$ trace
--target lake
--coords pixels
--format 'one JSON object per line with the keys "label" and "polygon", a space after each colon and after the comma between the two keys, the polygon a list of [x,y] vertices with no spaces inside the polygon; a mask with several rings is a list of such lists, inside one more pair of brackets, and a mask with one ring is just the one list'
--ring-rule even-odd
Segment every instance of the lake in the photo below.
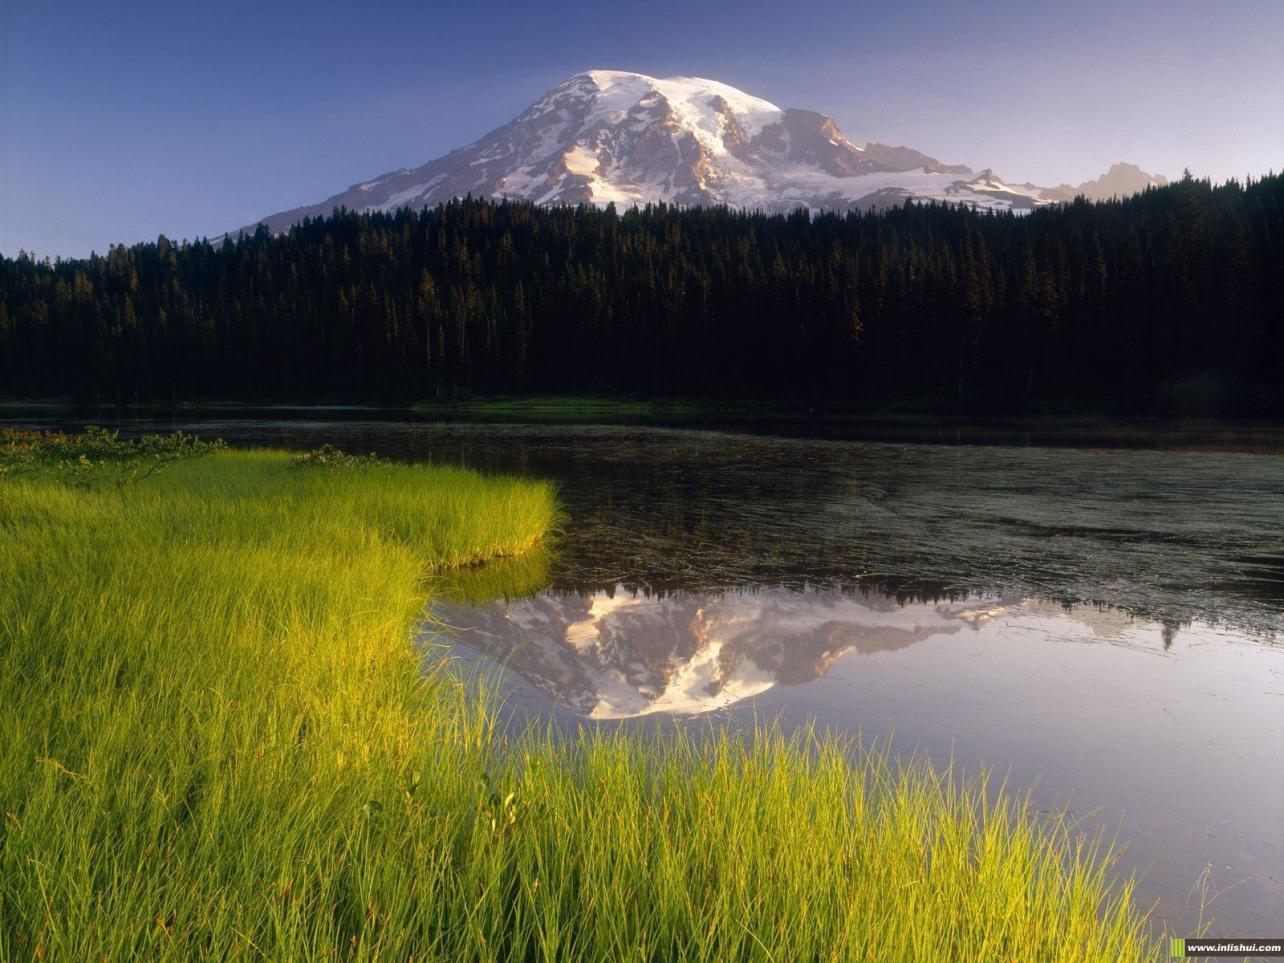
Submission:
{"label": "lake", "polygon": [[1063,813],[1125,846],[1121,865],[1140,874],[1139,900],[1179,935],[1194,934],[1202,915],[1220,935],[1271,936],[1284,915],[1284,456],[1272,452],[896,443],[611,425],[571,426],[223,420],[176,425],[235,443],[308,448],[327,442],[354,451],[556,479],[567,515],[564,530],[545,554],[447,579],[423,636],[499,679],[513,725],[533,717],[567,727],[746,725],[768,720],[859,734],[973,773],[988,766],[1043,813]]}

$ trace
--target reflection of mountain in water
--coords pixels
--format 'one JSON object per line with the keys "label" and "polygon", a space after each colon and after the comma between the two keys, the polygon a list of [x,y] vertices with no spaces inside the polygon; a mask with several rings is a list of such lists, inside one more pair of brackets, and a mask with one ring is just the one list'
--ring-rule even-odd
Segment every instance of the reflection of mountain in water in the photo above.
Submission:
{"label": "reflection of mountain in water", "polygon": [[568,596],[548,595],[476,605],[448,603],[438,607],[436,616],[457,630],[455,638],[516,671],[556,701],[592,718],[622,718],[655,712],[700,713],[724,707],[778,685],[796,684],[823,677],[838,658],[850,652],[872,653],[900,649],[937,634],[955,632],[980,614],[968,605],[900,605],[889,599],[858,598],[840,593],[767,589],[710,595],[675,594],[661,597],[618,591]]}

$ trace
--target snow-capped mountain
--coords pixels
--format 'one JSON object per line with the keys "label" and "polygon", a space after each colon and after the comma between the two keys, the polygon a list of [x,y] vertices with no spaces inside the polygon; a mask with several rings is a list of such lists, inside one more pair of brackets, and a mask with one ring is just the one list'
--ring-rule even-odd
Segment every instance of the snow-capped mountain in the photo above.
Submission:
{"label": "snow-capped mountain", "polygon": [[[511,122],[468,145],[414,169],[396,171],[356,185],[315,205],[273,214],[262,221],[276,233],[309,216],[327,215],[338,206],[367,212],[431,206],[458,196],[508,197],[543,204],[614,203],[621,207],[661,201],[683,204],[719,204],[770,211],[872,209],[898,204],[907,198],[964,203],[982,208],[1024,210],[1073,198],[1076,190],[1066,185],[1051,189],[1007,182],[991,171],[945,164],[914,149],[850,141],[830,117],[808,110],[783,108],[717,81],[691,77],[660,79],[623,71],[594,70],[577,74],[539,99]],[[1099,181],[1082,185],[1125,194],[1156,180],[1130,165],[1118,165]]]}

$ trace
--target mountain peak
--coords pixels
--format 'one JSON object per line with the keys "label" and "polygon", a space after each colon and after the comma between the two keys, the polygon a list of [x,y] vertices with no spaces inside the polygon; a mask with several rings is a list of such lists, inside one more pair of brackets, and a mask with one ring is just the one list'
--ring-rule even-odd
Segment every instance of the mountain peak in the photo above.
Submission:
{"label": "mountain peak", "polygon": [[1118,197],[1127,197],[1144,191],[1150,187],[1163,187],[1169,182],[1165,176],[1148,173],[1135,164],[1127,162],[1118,162],[1111,165],[1107,172],[1100,177],[1074,186],[1063,184],[1056,188],[1046,189],[1043,193],[1050,200],[1068,202],[1079,196],[1095,201],[1103,201]]}
{"label": "mountain peak", "polygon": [[[325,215],[338,206],[367,211],[429,206],[466,194],[527,200],[539,204],[643,205],[648,203],[717,204],[768,211],[872,209],[899,204],[906,199],[933,200],[999,210],[1021,210],[1061,200],[1068,186],[1049,190],[1003,182],[987,169],[978,177],[965,165],[947,165],[912,148],[852,142],[827,114],[779,106],[720,81],[688,75],[658,78],[635,72],[598,68],[577,73],[546,93],[512,121],[468,145],[418,167],[392,172],[359,184],[318,204],[273,215],[261,222],[278,232],[307,217]],[[1101,178],[1100,190],[1118,191],[1149,176],[1130,165],[1118,165]]]}
{"label": "mountain peak", "polygon": [[753,134],[767,124],[779,121],[782,111],[774,104],[716,80],[686,75],[662,78],[626,71],[594,69],[573,76],[554,90],[585,92],[586,82],[597,91],[589,94],[597,107],[590,115],[591,120],[601,120],[605,116],[614,121],[624,116],[635,106],[649,101],[663,101],[672,110],[677,123],[691,130],[709,134],[706,145],[717,151],[726,115],[734,115],[739,126]]}

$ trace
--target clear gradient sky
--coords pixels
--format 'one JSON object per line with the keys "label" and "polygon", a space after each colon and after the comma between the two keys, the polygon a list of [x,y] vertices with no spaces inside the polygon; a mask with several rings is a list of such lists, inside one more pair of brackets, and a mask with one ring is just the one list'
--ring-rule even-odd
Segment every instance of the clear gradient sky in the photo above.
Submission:
{"label": "clear gradient sky", "polygon": [[121,242],[217,234],[281,209],[313,202],[387,170],[417,166],[500,125],[572,73],[595,67],[714,77],[779,104],[830,113],[851,139],[909,145],[949,162],[991,167],[1007,178],[1044,184],[1080,183],[1122,159],[1173,178],[1185,167],[1218,180],[1284,168],[1284,0],[1192,0],[1034,3],[1029,0],[757,2],[450,2],[283,0],[188,2],[181,0],[0,0],[0,253],[77,256]]}

